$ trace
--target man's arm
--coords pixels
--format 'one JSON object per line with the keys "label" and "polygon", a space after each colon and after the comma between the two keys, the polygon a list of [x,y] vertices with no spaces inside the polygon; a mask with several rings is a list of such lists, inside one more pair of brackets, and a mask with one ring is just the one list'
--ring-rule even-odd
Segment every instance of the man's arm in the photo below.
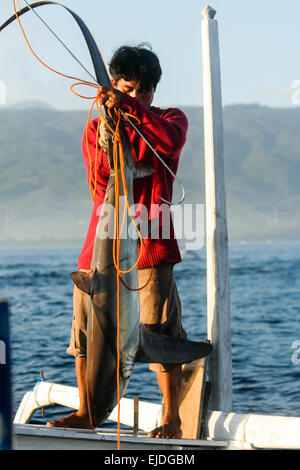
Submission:
{"label": "man's arm", "polygon": [[[97,119],[94,119],[89,122],[86,135],[86,128],[84,131],[82,139],[82,153],[86,169],[87,178],[88,184],[92,183],[92,187],[94,190],[95,180],[95,171],[96,149],[97,123]],[[100,147],[98,148],[97,163],[97,195],[103,197],[104,197],[107,182],[110,171],[109,165],[107,157],[104,157],[105,151]],[[101,170],[99,165],[101,161]]]}

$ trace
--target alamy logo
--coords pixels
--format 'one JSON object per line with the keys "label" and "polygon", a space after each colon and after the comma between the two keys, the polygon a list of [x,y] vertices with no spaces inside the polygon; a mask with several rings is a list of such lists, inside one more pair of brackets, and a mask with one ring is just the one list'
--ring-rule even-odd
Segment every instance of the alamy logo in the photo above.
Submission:
{"label": "alamy logo", "polygon": [[5,105],[6,103],[6,85],[4,81],[0,80],[0,105]]}
{"label": "alamy logo", "polygon": [[292,363],[296,365],[300,364],[300,340],[296,340],[292,343],[291,347],[295,350],[292,355]]}
{"label": "alamy logo", "polygon": [[292,84],[291,83],[291,88],[295,90],[295,91],[292,92],[291,98],[292,104],[297,105],[299,105],[300,103],[300,80],[294,80]]}
{"label": "alamy logo", "polygon": [[[161,238],[166,240],[172,238],[172,223],[174,227],[177,240],[185,243],[185,249],[190,250],[200,250],[204,244],[204,204],[185,204],[171,207],[167,204],[151,204],[149,210],[144,204],[133,204],[126,216],[126,200],[124,196],[119,196],[119,226],[122,227],[120,234],[120,239],[137,239],[140,233],[141,239],[150,236],[152,240]],[[100,239],[110,238],[111,239],[115,238],[115,227],[116,209],[113,204],[105,203],[97,209],[97,213],[100,217],[101,222],[97,228],[97,237]],[[132,219],[127,218],[129,213],[132,215]]]}
{"label": "alamy logo", "polygon": [[0,340],[0,364],[6,364],[6,346],[4,341]]}

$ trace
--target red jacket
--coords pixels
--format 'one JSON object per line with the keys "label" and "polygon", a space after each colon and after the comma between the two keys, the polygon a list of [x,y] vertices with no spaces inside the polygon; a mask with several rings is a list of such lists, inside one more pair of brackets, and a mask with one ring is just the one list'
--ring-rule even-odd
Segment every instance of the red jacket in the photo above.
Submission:
{"label": "red jacket", "polygon": [[[138,100],[123,93],[120,106],[123,111],[138,117],[140,123],[137,127],[151,144],[176,175],[181,151],[186,139],[188,124],[187,118],[183,112],[176,108],[162,109],[154,107],[147,108]],[[154,170],[153,174],[144,178],[134,179],[133,185],[134,197],[134,202],[145,205],[148,210],[149,220],[157,217],[157,208],[162,202],[159,195],[168,201],[172,200],[173,178],[164,166],[142,139],[130,125],[125,127],[138,160],[145,166],[151,166]],[[78,269],[90,269],[96,230],[100,212],[100,207],[103,202],[110,172],[107,154],[100,148],[98,152],[98,163],[96,195],[87,234],[78,262]],[[170,224],[170,239],[165,239],[161,236],[157,239],[145,238],[144,242],[150,252],[154,265],[162,263],[177,263],[181,261],[181,257],[177,241],[175,237],[173,223],[171,219]],[[88,138],[92,164],[92,181],[94,185],[94,171],[97,119],[89,121],[88,130]],[[85,131],[82,143],[82,150],[88,178],[89,181],[90,164],[86,146]],[[150,263],[146,251],[144,249],[137,268],[149,267]]]}

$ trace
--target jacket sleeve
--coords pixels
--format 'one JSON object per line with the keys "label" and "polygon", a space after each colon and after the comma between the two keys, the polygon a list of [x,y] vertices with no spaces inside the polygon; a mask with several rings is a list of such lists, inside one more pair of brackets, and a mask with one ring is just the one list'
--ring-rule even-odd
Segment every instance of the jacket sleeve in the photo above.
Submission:
{"label": "jacket sleeve", "polygon": [[162,114],[158,114],[150,109],[146,108],[140,101],[125,94],[122,95],[121,102],[121,110],[133,116],[137,119],[131,119],[136,126],[155,149],[162,154],[171,158],[173,154],[181,149],[185,143],[188,126],[188,122],[187,118],[183,112],[176,108],[171,108],[164,110]]}
{"label": "jacket sleeve", "polygon": [[87,141],[86,138],[86,128],[84,131],[82,139],[82,153],[86,169],[87,179],[88,184],[92,184],[92,188],[94,191],[95,183],[95,165],[97,168],[97,180],[96,195],[101,198],[103,198],[106,190],[107,182],[109,177],[110,169],[107,156],[104,150],[99,145],[97,155],[97,163],[96,160],[96,146],[97,124],[97,119],[94,119],[89,122],[87,130]]}

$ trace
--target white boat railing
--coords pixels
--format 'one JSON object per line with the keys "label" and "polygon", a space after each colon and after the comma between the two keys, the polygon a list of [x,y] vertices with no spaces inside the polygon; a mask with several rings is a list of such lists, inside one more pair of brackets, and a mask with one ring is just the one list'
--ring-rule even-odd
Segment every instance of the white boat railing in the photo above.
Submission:
{"label": "white boat railing", "polygon": [[[208,411],[205,427],[204,439],[216,441],[228,441],[228,449],[300,449],[300,417],[293,417],[257,414],[244,414],[232,412],[214,411]],[[14,424],[28,424],[35,411],[43,407],[54,405],[59,405],[78,410],[79,402],[78,388],[42,381],[36,384],[33,391],[26,392],[21,402],[14,419]],[[147,432],[159,425],[161,418],[162,406],[158,404],[143,401],[139,401],[139,412],[138,429]],[[134,399],[121,398],[120,423],[134,428]],[[108,418],[110,421],[117,422],[117,406]]]}
{"label": "white boat railing", "polygon": [[[14,424],[28,424],[36,410],[45,407],[53,405],[60,405],[68,408],[79,409],[79,395],[78,388],[44,381],[41,381],[36,384],[33,391],[26,392],[21,402],[14,419]],[[138,429],[148,432],[160,424],[161,408],[160,404],[151,403],[143,401],[139,401],[139,418]],[[120,423],[134,428],[134,400],[123,397],[120,403]],[[114,422],[118,422],[118,407],[115,407],[108,419]]]}

